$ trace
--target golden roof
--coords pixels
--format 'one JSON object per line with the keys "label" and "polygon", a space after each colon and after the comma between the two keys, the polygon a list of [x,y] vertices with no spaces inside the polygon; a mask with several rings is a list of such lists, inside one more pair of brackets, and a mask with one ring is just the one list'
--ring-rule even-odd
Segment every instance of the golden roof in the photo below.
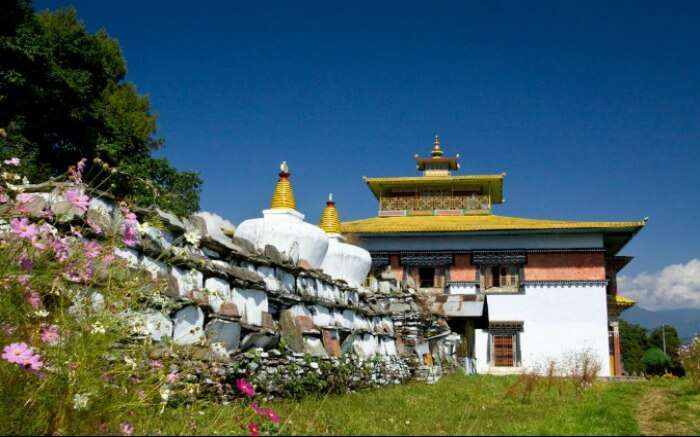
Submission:
{"label": "golden roof", "polygon": [[296,204],[291,184],[289,180],[290,173],[286,161],[284,161],[280,166],[279,178],[276,185],[272,198],[270,208],[273,209],[296,209]]}
{"label": "golden roof", "polygon": [[628,308],[636,304],[636,301],[634,300],[618,294],[614,296],[614,302],[618,307],[627,308]]}
{"label": "golden roof", "polygon": [[590,221],[551,220],[511,217],[488,214],[484,215],[434,216],[377,217],[345,222],[340,225],[343,233],[369,234],[384,233],[454,232],[508,231],[551,230],[637,230],[645,225],[645,220],[635,221],[602,222]]}
{"label": "golden roof", "polygon": [[329,234],[339,234],[341,226],[337,209],[336,208],[331,193],[326,204],[326,206],[323,212],[320,220],[319,227]]}
{"label": "golden roof", "polygon": [[453,176],[427,176],[405,177],[383,178],[371,178],[365,177],[364,179],[377,199],[379,199],[383,191],[388,188],[397,189],[405,188],[408,189],[413,189],[417,187],[437,189],[441,188],[458,190],[463,189],[478,189],[485,195],[490,195],[492,204],[503,203],[503,184],[504,174],[496,175],[475,175]]}

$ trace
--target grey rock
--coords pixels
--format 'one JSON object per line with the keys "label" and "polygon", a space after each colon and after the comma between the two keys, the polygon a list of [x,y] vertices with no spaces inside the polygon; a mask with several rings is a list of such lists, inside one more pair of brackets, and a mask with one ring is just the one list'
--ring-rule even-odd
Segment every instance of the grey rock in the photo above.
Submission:
{"label": "grey rock", "polygon": [[239,323],[217,319],[213,319],[206,327],[206,334],[207,338],[210,343],[220,343],[228,353],[232,352],[239,348],[240,342],[241,329]]}
{"label": "grey rock", "polygon": [[274,263],[278,265],[282,264],[283,262],[282,256],[279,251],[275,246],[269,244],[265,246],[264,251],[264,255],[268,258]]}
{"label": "grey rock", "polygon": [[197,344],[204,339],[203,324],[204,326],[204,315],[201,309],[195,306],[187,306],[176,313],[174,319],[173,339],[176,344],[185,345]]}

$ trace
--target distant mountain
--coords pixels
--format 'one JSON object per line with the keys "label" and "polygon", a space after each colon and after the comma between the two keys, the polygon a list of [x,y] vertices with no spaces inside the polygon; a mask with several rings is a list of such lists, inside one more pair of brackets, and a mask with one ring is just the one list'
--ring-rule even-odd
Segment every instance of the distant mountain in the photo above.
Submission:
{"label": "distant mountain", "polygon": [[648,310],[635,306],[622,313],[621,318],[628,322],[637,324],[649,329],[655,328],[664,324],[668,324],[674,326],[678,332],[683,342],[689,341],[696,334],[700,334],[700,309],[685,309],[654,311]]}

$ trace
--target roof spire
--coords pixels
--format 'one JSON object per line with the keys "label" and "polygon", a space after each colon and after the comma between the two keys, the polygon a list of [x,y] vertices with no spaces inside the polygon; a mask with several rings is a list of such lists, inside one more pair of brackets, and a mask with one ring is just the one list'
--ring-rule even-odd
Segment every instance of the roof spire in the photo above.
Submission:
{"label": "roof spire", "polygon": [[336,210],[335,204],[332,193],[330,193],[320,220],[319,227],[324,230],[328,234],[340,234],[340,221],[337,209]]}
{"label": "roof spire", "polygon": [[438,159],[436,158],[440,158],[443,154],[443,152],[441,148],[440,139],[438,135],[435,135],[434,138],[433,149],[431,153],[432,157]]}
{"label": "roof spire", "polygon": [[283,161],[280,166],[279,178],[272,197],[270,209],[296,209],[296,205],[292,188],[289,178],[290,175],[288,166],[286,161]]}

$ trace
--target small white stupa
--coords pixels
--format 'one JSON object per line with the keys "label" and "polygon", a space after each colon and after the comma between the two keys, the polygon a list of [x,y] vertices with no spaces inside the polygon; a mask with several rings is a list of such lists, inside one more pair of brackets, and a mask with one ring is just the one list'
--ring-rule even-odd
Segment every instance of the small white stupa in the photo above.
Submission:
{"label": "small white stupa", "polygon": [[328,235],[329,241],[328,249],[321,265],[322,270],[334,278],[345,280],[351,287],[359,287],[369,271],[371,267],[371,257],[368,251],[360,247],[345,243],[340,231],[340,222],[338,212],[336,208],[331,194],[330,194],[320,221],[320,228],[324,230]]}
{"label": "small white stupa", "polygon": [[289,178],[290,174],[286,161],[281,164],[279,176],[271,202],[270,209],[263,210],[263,218],[250,219],[241,223],[235,232],[235,236],[250,241],[260,250],[264,250],[266,245],[274,246],[281,252],[285,252],[288,256],[292,251],[292,247],[297,244],[299,259],[305,260],[314,268],[319,268],[328,248],[329,240],[325,232],[318,227],[303,221],[304,215],[297,211],[293,191]]}

